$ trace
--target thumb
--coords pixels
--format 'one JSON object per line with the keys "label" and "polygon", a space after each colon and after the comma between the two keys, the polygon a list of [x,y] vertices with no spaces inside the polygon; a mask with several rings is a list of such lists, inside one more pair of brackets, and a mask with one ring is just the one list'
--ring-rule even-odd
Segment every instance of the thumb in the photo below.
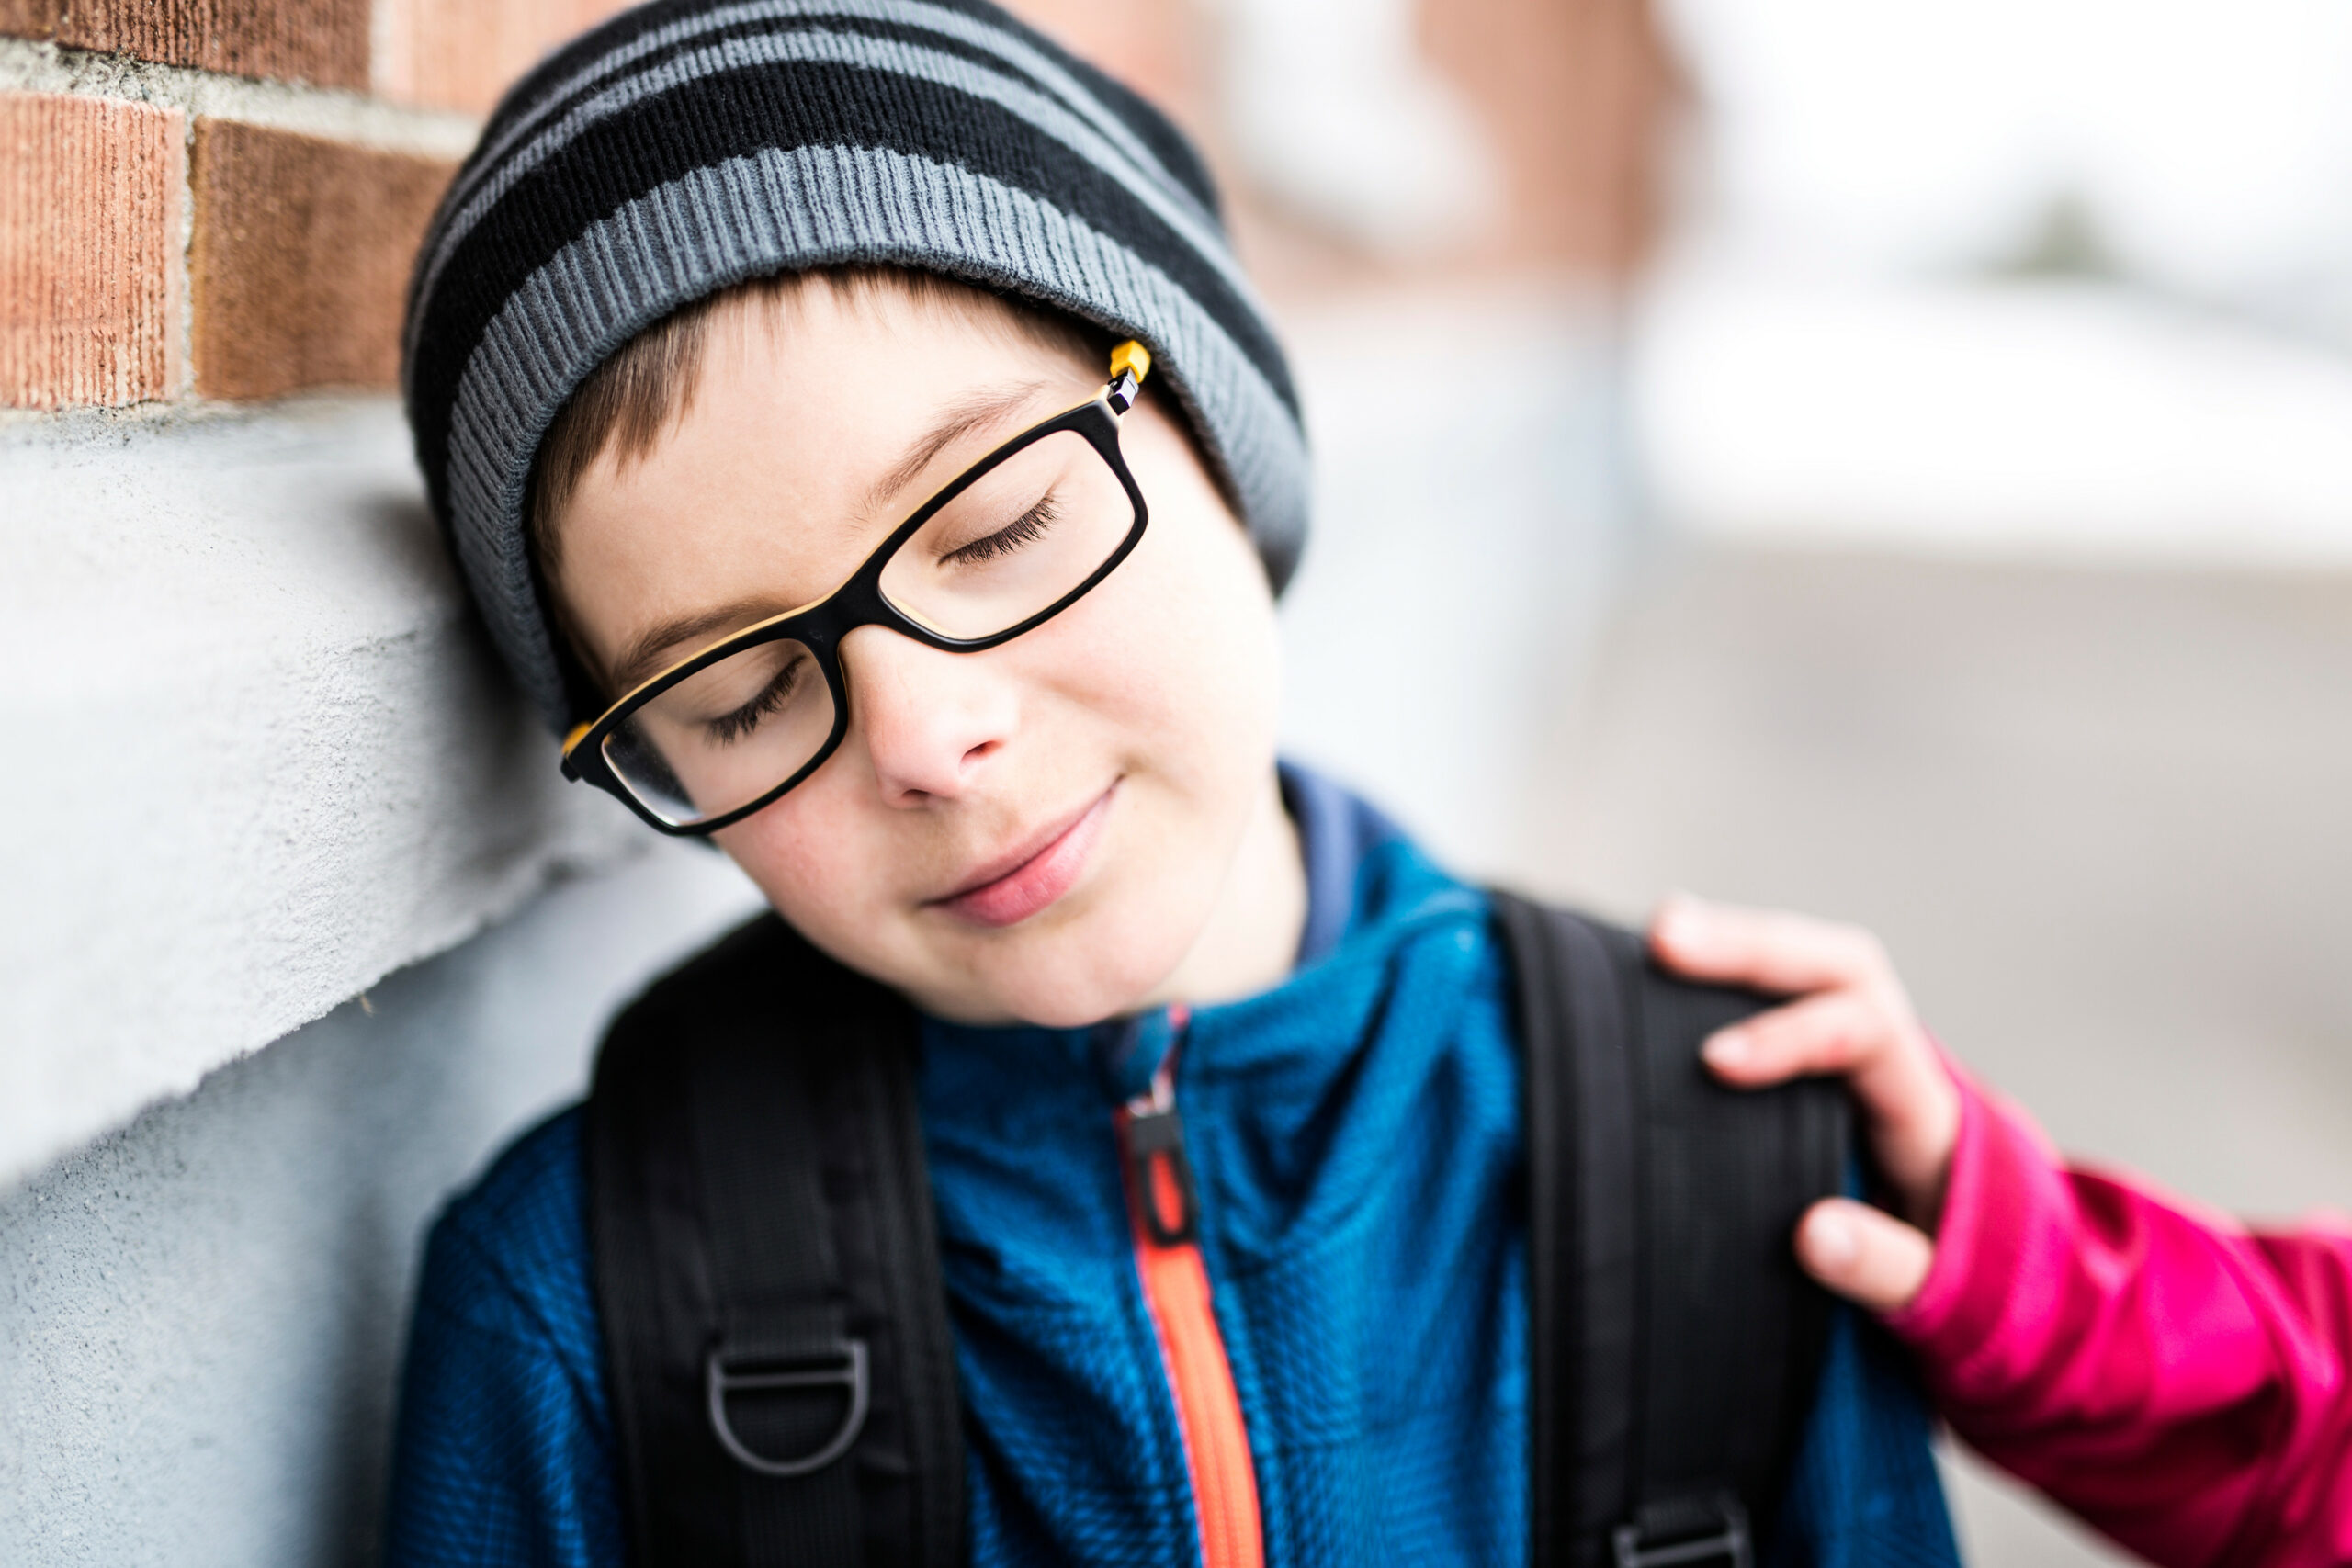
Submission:
{"label": "thumb", "polygon": [[1874,1208],[1846,1199],[1827,1199],[1815,1204],[1799,1222],[1794,1248],[1805,1271],[1828,1289],[1874,1314],[1887,1314],[1908,1306],[1925,1282],[1934,1258],[1934,1243],[1923,1232]]}

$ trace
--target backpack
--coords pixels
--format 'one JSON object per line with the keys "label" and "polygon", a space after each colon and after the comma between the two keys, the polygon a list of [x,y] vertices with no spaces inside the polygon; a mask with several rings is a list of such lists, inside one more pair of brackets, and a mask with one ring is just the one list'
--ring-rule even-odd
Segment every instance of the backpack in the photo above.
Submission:
{"label": "backpack", "polygon": [[[965,1476],[955,1365],[914,1089],[918,1016],[897,994],[821,955],[772,914],[756,919],[657,984],[616,1021],[601,1050],[585,1116],[590,1233],[632,1561],[641,1568],[721,1564],[953,1568],[964,1562]],[[1851,1142],[1845,1096],[1824,1081],[1738,1094],[1711,1081],[1696,1055],[1705,1035],[1770,999],[1667,976],[1634,934],[1498,892],[1491,906],[1510,968],[1523,1071],[1530,1189],[1532,1561],[1541,1568],[1748,1567],[1802,1435],[1828,1331],[1829,1301],[1795,1269],[1788,1236],[1806,1204],[1842,1190]]]}

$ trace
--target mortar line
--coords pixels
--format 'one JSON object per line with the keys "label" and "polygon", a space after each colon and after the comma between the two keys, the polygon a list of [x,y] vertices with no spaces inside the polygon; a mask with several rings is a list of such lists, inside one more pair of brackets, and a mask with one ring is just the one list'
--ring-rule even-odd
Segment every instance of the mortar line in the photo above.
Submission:
{"label": "mortar line", "polygon": [[479,118],[455,111],[396,105],[355,92],[238,77],[27,39],[0,39],[0,92],[44,93],[133,102],[182,109],[190,118],[210,118],[322,137],[376,150],[456,160],[471,151],[481,127]]}

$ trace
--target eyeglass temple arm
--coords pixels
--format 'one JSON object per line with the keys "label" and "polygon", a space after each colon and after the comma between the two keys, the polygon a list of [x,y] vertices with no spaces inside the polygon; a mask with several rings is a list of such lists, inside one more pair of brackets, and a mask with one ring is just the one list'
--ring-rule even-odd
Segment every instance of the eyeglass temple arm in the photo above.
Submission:
{"label": "eyeglass temple arm", "polygon": [[1151,353],[1137,341],[1128,340],[1114,347],[1110,357],[1111,382],[1105,395],[1114,412],[1122,414],[1131,409],[1138,394],[1141,381],[1148,375],[1152,363]]}

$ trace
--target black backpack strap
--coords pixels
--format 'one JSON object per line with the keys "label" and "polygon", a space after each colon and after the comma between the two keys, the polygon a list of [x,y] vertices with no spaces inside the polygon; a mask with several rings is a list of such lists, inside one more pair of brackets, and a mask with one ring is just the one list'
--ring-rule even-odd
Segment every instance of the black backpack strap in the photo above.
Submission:
{"label": "black backpack strap", "polygon": [[656,986],[615,1021],[599,1056],[586,1119],[591,1238],[632,1560],[640,1568],[694,1565],[950,1568],[963,1560],[964,1469],[953,1357],[914,1094],[915,1016],[901,998],[820,955],[773,916],[762,916]]}
{"label": "black backpack strap", "polygon": [[1733,1092],[1705,1074],[1697,1050],[1713,1030],[1770,1004],[1766,997],[1677,980],[1655,967],[1634,934],[1498,893],[1493,905],[1514,974],[1531,1165],[1532,1556],[1538,1568],[1747,1568],[1793,1458],[1826,1348],[1829,1301],[1797,1270],[1790,1247],[1794,1223],[1809,1202],[1841,1190],[1850,1135],[1845,1098],[1836,1084],[1808,1081],[1758,1093]]}

